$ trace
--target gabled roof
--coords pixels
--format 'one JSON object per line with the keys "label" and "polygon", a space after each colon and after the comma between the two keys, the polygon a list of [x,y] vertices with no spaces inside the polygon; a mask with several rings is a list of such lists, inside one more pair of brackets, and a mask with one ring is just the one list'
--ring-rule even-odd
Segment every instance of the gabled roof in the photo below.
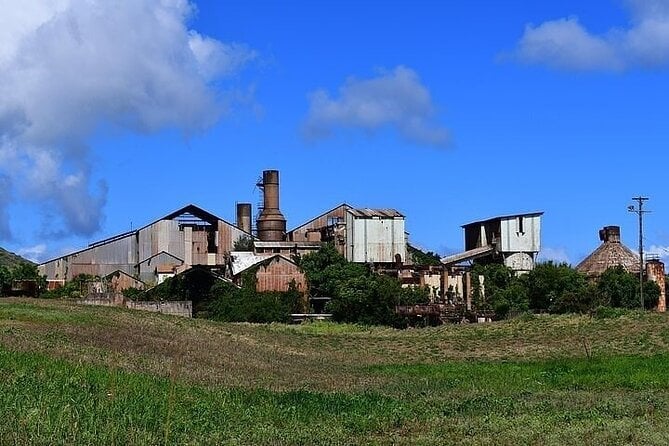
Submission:
{"label": "gabled roof", "polygon": [[183,265],[184,261],[184,260],[179,258],[176,256],[165,251],[161,251],[145,259],[138,263],[136,264],[139,265],[151,260],[156,257],[161,255],[165,255],[169,256],[182,263]]}
{"label": "gabled roof", "polygon": [[220,217],[217,216],[193,204],[189,204],[168,214],[138,229],[138,231],[146,228],[162,220],[172,220],[184,214],[191,214],[213,224],[212,222],[220,220],[227,224],[236,228],[252,237],[252,234],[242,230],[242,229]]}
{"label": "gabled roof", "polygon": [[57,257],[51,259],[41,263],[40,265],[44,265],[53,261],[78,254],[92,248],[99,247],[136,234],[140,231],[160,221],[173,219],[184,214],[191,214],[205,220],[215,221],[218,220],[222,221],[228,225],[235,227],[240,231],[255,239],[253,235],[249,233],[221,218],[193,204],[189,204],[168,214],[161,218],[157,219],[138,229],[119,234],[102,240],[90,243],[88,247]]}
{"label": "gabled roof", "polygon": [[[173,276],[174,277],[190,274],[194,272],[204,272],[208,274],[217,280],[228,283],[238,288],[241,288],[235,284],[229,279],[213,272],[211,269],[204,267],[200,265],[195,265],[178,273]],[[163,284],[162,284],[157,284],[143,291],[144,294]]]}
{"label": "gabled roof", "polygon": [[123,275],[135,281],[144,285],[145,285],[145,282],[119,269],[112,272],[103,277],[106,279],[109,278],[113,276]]}
{"label": "gabled roof", "polygon": [[290,263],[296,266],[298,265],[291,259],[281,254],[275,254],[267,256],[259,256],[251,253],[238,256],[236,259],[234,254],[232,254],[232,260],[231,265],[232,275],[235,276],[255,266],[270,262],[277,257]]}
{"label": "gabled roof", "polygon": [[334,212],[334,211],[343,207],[345,209],[351,209],[352,207],[346,203],[341,203],[340,205],[336,206],[329,210],[324,212],[317,216],[305,222],[289,231],[288,230],[289,233],[298,230],[303,227],[308,225],[317,220],[329,214]]}
{"label": "gabled roof", "polygon": [[464,228],[473,225],[478,225],[498,220],[502,220],[520,217],[529,217],[540,216],[544,214],[543,210],[536,212],[531,212],[525,213],[511,214],[499,216],[494,217],[465,224],[460,227]]}

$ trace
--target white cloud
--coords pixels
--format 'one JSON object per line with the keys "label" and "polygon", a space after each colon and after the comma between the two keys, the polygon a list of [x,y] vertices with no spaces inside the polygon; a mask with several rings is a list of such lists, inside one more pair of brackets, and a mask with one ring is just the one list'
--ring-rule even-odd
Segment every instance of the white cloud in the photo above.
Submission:
{"label": "white cloud", "polygon": [[568,70],[596,70],[617,71],[637,66],[646,67],[659,67],[669,65],[669,2],[661,0],[628,0],[631,16],[630,26],[624,29],[613,28],[599,36],[590,32],[574,17],[548,21],[537,26],[528,25],[513,54],[515,59],[532,64],[541,64],[556,68]]}
{"label": "white cloud", "polygon": [[9,215],[7,211],[7,207],[11,200],[11,194],[12,190],[11,179],[6,175],[0,174],[0,239],[10,240],[12,236],[9,224]]}
{"label": "white cloud", "polygon": [[42,261],[45,253],[46,253],[47,248],[45,244],[39,244],[34,246],[21,248],[17,252],[17,254],[33,262],[38,263]]}
{"label": "white cloud", "polygon": [[555,263],[564,263],[571,264],[569,256],[564,248],[559,248],[543,247],[538,255],[538,261],[543,262],[548,261],[552,261]]}
{"label": "white cloud", "polygon": [[310,94],[310,107],[304,127],[305,136],[312,140],[327,138],[336,130],[342,128],[357,128],[372,132],[388,126],[394,128],[406,139],[414,143],[442,147],[448,144],[449,139],[448,132],[434,121],[435,109],[429,91],[421,82],[416,72],[403,66],[399,66],[391,71],[385,71],[375,78],[363,79],[349,78],[339,90],[339,98],[333,98],[324,90],[318,90]]}
{"label": "white cloud", "polygon": [[647,256],[657,256],[661,259],[665,261],[669,260],[669,246],[652,245],[644,250],[644,259]]}
{"label": "white cloud", "polygon": [[[185,132],[197,132],[213,124],[224,110],[210,81],[235,73],[256,57],[256,53],[243,45],[223,43],[188,29],[187,23],[195,8],[188,0],[132,0],[113,2],[98,0],[25,0],[18,2],[0,0],[0,160],[0,172],[14,188],[14,194],[37,203],[60,217],[62,227],[52,233],[68,232],[88,236],[99,229],[106,197],[105,182],[92,185],[93,175],[88,157],[88,139],[101,124],[109,124],[133,131],[150,132],[167,127],[178,128]],[[7,200],[0,196],[0,218],[7,208]],[[0,224],[0,239],[7,238],[8,230]]]}

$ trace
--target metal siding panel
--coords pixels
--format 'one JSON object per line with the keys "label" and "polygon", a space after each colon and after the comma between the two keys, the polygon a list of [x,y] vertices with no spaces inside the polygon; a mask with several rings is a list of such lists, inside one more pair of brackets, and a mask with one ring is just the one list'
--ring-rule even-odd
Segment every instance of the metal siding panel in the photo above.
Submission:
{"label": "metal siding panel", "polygon": [[259,268],[256,274],[257,280],[257,291],[287,291],[292,280],[294,279],[300,291],[305,291],[306,287],[306,278],[296,265],[282,258],[277,257],[268,264]]}
{"label": "metal siding panel", "polygon": [[218,221],[218,243],[217,252],[224,255],[234,250],[234,244],[239,238],[246,237],[250,236],[240,229],[221,220]]}
{"label": "metal siding panel", "polygon": [[206,231],[192,231],[192,265],[207,265],[207,235]]}
{"label": "metal siding panel", "polygon": [[152,243],[151,232],[151,226],[150,226],[139,231],[139,257],[138,261],[142,261],[150,257],[152,252],[151,247]]}
{"label": "metal siding panel", "polygon": [[192,232],[192,228],[188,227],[184,227],[184,247],[185,251],[184,260],[187,265],[193,265],[193,255]]}
{"label": "metal siding panel", "polygon": [[316,218],[291,232],[291,241],[307,241],[308,239],[307,233],[311,230],[320,229],[326,227],[330,218],[340,218],[345,221],[347,212],[346,213],[347,206],[342,205]]}

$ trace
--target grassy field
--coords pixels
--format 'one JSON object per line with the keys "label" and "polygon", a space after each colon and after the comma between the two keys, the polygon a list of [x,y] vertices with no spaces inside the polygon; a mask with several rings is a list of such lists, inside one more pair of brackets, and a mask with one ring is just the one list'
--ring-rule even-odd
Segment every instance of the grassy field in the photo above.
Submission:
{"label": "grassy field", "polygon": [[0,444],[514,444],[669,444],[669,316],[651,313],[631,313],[616,319],[546,316],[491,324],[450,326],[403,331],[322,323],[299,326],[224,324],[57,301],[3,299],[0,308]]}

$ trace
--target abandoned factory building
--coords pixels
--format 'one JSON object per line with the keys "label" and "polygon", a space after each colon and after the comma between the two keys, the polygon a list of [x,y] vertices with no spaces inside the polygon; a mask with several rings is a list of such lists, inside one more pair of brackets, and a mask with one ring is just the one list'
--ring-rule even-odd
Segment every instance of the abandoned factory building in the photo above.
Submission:
{"label": "abandoned factory building", "polygon": [[141,288],[160,283],[167,278],[184,272],[195,266],[205,267],[218,275],[239,283],[242,273],[251,268],[256,269],[258,291],[283,291],[292,282],[305,292],[306,280],[293,257],[316,251],[325,243],[332,243],[349,261],[381,265],[394,265],[407,261],[407,236],[405,230],[405,216],[393,209],[356,208],[343,204],[305,223],[290,231],[286,231],[286,221],[279,207],[279,173],[275,170],[265,170],[257,185],[264,195],[253,227],[251,203],[236,204],[236,223],[231,223],[193,204],[185,206],[141,228],[93,243],[86,248],[49,261],[39,265],[40,273],[46,275],[50,288],[55,288],[81,274],[105,278],[118,290],[129,287]]}

